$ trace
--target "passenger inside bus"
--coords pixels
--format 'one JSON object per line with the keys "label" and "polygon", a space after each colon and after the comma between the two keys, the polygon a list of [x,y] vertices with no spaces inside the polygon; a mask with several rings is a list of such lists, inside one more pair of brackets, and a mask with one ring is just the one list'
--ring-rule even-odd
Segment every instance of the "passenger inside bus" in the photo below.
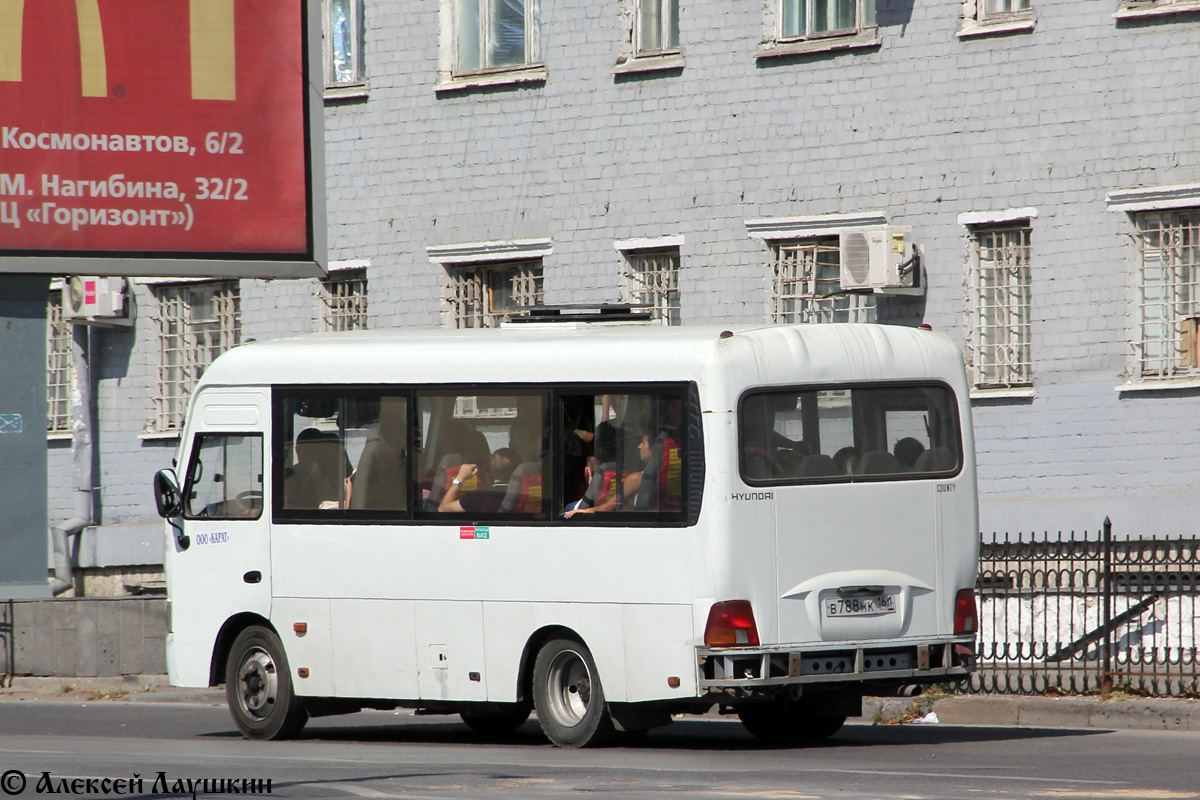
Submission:
{"label": "passenger inside bus", "polygon": [[921,442],[912,437],[904,437],[897,441],[894,447],[893,452],[902,471],[912,471],[925,448]]}
{"label": "passenger inside bus", "polygon": [[509,481],[520,460],[520,454],[510,448],[501,448],[491,454],[489,461],[489,473],[492,477],[491,485],[466,493],[461,492],[461,486],[479,473],[479,466],[473,463],[464,463],[458,468],[456,476],[451,481],[451,485],[439,503],[438,511],[444,513],[462,512],[478,514],[498,512],[508,493]]}
{"label": "passenger inside bus", "polygon": [[[636,448],[641,469],[620,471],[621,491],[617,488],[618,474],[616,461],[601,462],[594,457],[586,469],[589,481],[588,490],[578,503],[570,505],[563,516],[568,519],[578,514],[598,513],[620,509],[628,510],[636,506],[636,499],[642,486],[645,467],[650,458],[653,447],[653,435],[648,431],[641,436]],[[616,456],[615,449],[611,454]]]}

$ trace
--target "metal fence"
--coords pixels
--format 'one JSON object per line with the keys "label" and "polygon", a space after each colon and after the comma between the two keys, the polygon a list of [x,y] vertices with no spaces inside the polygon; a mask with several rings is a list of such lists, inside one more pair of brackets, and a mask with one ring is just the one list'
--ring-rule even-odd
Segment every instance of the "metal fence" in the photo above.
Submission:
{"label": "metal fence", "polygon": [[1031,694],[1105,694],[1115,689],[1146,696],[1200,697],[1200,660],[1197,648],[1197,628],[1200,621],[1200,538],[1113,539],[1112,526],[1107,519],[1100,533],[1000,536],[982,541],[978,589],[980,622],[978,670],[964,689],[984,693]]}

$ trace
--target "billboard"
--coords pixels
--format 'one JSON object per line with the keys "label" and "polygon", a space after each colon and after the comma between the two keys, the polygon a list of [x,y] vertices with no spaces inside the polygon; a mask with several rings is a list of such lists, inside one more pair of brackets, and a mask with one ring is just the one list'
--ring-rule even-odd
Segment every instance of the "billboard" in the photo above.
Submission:
{"label": "billboard", "polygon": [[[324,257],[321,114],[320,49],[319,0],[0,0],[0,271],[110,274],[290,277],[321,274]],[[310,65],[317,65],[317,81],[309,81]]]}

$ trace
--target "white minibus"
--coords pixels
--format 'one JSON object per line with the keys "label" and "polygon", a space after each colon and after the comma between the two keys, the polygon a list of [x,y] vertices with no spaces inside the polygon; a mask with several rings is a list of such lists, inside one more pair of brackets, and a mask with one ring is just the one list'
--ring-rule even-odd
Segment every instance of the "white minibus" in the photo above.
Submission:
{"label": "white minibus", "polygon": [[533,711],[545,735],[558,746],[594,745],[718,707],[764,740],[799,741],[827,738],[861,710],[863,696],[898,696],[966,677],[975,666],[977,501],[970,409],[961,351],[940,332],[885,325],[670,327],[547,312],[491,330],[395,330],[324,334],[245,344],[220,356],[204,373],[191,399],[175,467],[154,477],[159,513],[167,518],[168,670],[173,686],[224,686],[234,720],[245,737],[271,739],[296,735],[309,718],[379,707],[458,715],[474,730],[500,735],[521,725]]}

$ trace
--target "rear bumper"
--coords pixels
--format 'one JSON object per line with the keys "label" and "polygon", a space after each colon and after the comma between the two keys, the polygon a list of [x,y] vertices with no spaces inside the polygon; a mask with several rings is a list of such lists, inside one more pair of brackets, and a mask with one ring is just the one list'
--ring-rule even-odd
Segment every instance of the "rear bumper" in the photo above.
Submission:
{"label": "rear bumper", "polygon": [[782,645],[774,647],[698,649],[699,686],[702,690],[736,693],[740,690],[768,689],[802,684],[855,682],[889,684],[928,684],[963,678],[975,670],[975,638],[958,636],[885,642],[868,642],[822,643],[811,645]]}

